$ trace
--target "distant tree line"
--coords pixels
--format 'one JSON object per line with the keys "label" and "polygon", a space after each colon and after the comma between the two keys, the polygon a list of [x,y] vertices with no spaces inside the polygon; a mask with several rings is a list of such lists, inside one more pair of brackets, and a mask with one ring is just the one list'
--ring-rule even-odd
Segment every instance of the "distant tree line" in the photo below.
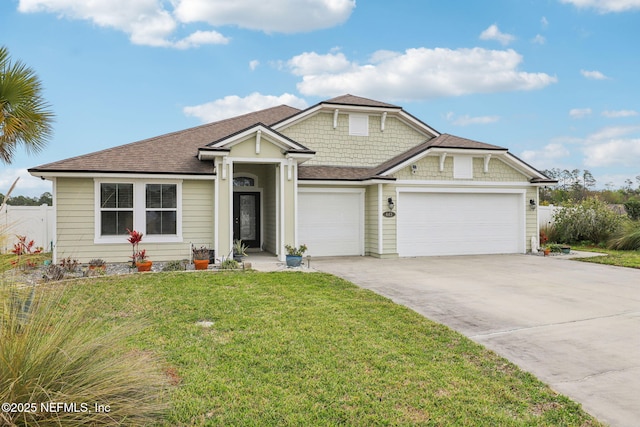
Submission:
{"label": "distant tree line", "polygon": [[[37,197],[29,197],[20,195],[18,196],[11,196],[7,201],[7,205],[16,206],[39,206],[44,204],[52,206],[53,200],[52,193],[46,192]],[[0,193],[0,204],[2,204],[5,198],[4,194]]]}
{"label": "distant tree line", "polygon": [[557,185],[550,187],[542,188],[540,192],[541,203],[559,205],[569,201],[581,201],[591,197],[595,197],[609,204],[623,204],[630,200],[640,200],[640,175],[635,177],[635,184],[631,179],[627,179],[621,188],[615,189],[612,183],[607,183],[604,190],[596,190],[596,180],[588,169],[583,170],[575,169],[571,170],[554,168],[542,171],[548,177],[558,181]]}

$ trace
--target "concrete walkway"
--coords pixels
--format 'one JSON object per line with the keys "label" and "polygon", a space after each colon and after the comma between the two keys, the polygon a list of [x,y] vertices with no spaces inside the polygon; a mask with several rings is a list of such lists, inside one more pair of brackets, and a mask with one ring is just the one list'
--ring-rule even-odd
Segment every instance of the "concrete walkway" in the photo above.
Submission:
{"label": "concrete walkway", "polygon": [[640,425],[640,270],[571,261],[566,257],[546,257],[526,255],[480,256],[410,258],[383,260],[367,257],[313,259],[312,265],[314,269],[335,274],[411,308],[424,316],[450,327],[491,349],[536,376],[556,390],[580,403],[586,411],[612,426],[633,427]]}

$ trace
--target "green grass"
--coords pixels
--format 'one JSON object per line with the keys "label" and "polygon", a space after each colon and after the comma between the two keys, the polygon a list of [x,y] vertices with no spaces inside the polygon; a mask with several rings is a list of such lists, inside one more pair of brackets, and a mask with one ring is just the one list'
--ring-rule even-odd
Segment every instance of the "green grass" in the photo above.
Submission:
{"label": "green grass", "polygon": [[580,251],[600,252],[608,255],[585,258],[576,258],[577,261],[596,263],[610,265],[633,268],[640,268],[640,251],[618,250],[613,250],[604,248],[589,246],[572,246],[572,249]]}
{"label": "green grass", "polygon": [[[164,425],[319,426],[349,425],[362,426],[402,425],[460,426],[601,426],[581,409],[579,405],[554,392],[531,375],[462,336],[382,297],[330,275],[311,273],[201,273],[137,274],[125,277],[108,277],[74,283],[72,292],[90,311],[89,316],[108,321],[114,327],[144,320],[148,327],[129,342],[132,347],[159,355],[164,360],[165,372],[173,383],[170,393],[171,410]],[[213,321],[211,328],[198,327],[197,321]]]}

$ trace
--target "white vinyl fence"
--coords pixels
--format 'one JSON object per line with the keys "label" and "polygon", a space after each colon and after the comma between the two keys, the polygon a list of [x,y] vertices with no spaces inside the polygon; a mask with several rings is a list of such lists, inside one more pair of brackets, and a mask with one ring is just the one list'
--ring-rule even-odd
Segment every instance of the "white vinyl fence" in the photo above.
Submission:
{"label": "white vinyl fence", "polygon": [[26,236],[28,240],[34,240],[36,247],[41,247],[47,252],[51,250],[51,246],[54,238],[53,232],[54,228],[54,207],[45,205],[37,206],[14,206],[6,205],[0,212],[0,253],[6,253],[10,252],[17,241],[16,235],[21,235]]}
{"label": "white vinyl fence", "polygon": [[556,211],[563,208],[553,205],[547,206],[538,206],[538,219],[540,227],[553,224],[553,216]]}

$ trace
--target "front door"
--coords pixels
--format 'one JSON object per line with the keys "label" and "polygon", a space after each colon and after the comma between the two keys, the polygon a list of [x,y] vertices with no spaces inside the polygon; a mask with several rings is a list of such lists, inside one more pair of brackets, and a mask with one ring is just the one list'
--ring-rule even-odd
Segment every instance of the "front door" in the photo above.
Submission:
{"label": "front door", "polygon": [[241,239],[249,248],[260,248],[260,192],[234,192],[233,219],[234,230],[233,235],[234,240]]}

